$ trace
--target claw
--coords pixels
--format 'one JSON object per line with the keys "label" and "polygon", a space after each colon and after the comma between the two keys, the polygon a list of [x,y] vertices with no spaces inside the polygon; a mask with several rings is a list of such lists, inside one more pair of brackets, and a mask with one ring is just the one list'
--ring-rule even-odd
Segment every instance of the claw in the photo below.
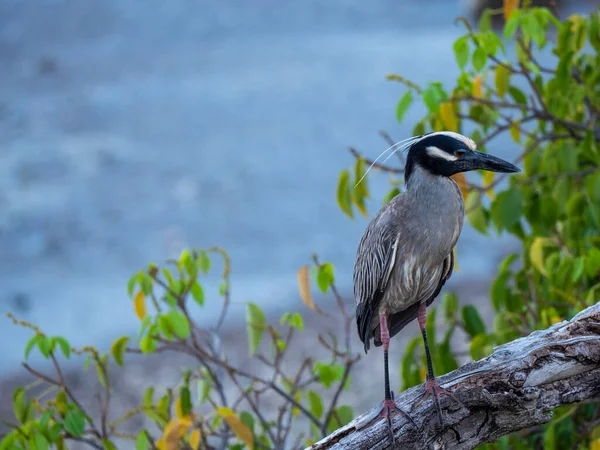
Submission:
{"label": "claw", "polygon": [[433,397],[434,406],[436,410],[440,424],[443,428],[444,423],[443,421],[442,412],[439,401],[439,395],[445,395],[450,397],[464,408],[465,406],[452,392],[446,389],[439,386],[435,378],[430,378],[428,377],[425,383],[425,391],[418,402],[415,403],[414,407],[417,407],[430,397]]}
{"label": "claw", "polygon": [[393,449],[395,445],[395,439],[392,427],[392,416],[395,414],[399,414],[409,421],[413,427],[416,428],[418,427],[410,416],[399,408],[398,408],[393,399],[394,396],[392,391],[392,399],[387,399],[382,402],[380,408],[373,411],[356,425],[356,429],[359,430],[366,428],[381,419],[385,419],[386,421],[389,435],[392,446]]}

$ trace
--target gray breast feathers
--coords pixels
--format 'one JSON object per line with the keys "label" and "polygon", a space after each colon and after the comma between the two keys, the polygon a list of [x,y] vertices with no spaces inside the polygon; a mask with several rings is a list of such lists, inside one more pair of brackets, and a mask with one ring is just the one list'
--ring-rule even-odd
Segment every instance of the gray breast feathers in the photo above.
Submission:
{"label": "gray breast feathers", "polygon": [[462,227],[462,217],[458,210],[452,216],[436,214],[417,204],[419,200],[406,193],[397,196],[381,210],[368,226],[359,244],[354,271],[354,290],[356,306],[356,317],[359,335],[367,352],[371,336],[375,338],[375,344],[378,345],[378,334],[379,314],[384,313],[390,317],[390,336],[394,335],[415,318],[420,303],[433,301],[444,283],[451,275],[453,262],[452,251]]}

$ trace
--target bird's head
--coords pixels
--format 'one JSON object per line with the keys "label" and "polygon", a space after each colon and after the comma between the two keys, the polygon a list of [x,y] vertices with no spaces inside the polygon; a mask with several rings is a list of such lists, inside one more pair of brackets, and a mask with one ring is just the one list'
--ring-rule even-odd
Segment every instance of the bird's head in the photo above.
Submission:
{"label": "bird's head", "polygon": [[442,131],[422,135],[411,140],[405,167],[405,176],[406,182],[417,167],[423,169],[432,174],[449,177],[457,173],[481,169],[494,172],[512,173],[521,171],[518,167],[500,158],[476,150],[476,145],[473,140],[458,133],[447,131]]}

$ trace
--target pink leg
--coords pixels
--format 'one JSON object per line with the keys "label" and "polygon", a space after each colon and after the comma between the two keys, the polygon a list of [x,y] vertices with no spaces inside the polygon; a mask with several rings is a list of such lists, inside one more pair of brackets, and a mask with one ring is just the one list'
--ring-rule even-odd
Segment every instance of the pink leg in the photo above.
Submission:
{"label": "pink leg", "polygon": [[435,379],[426,330],[426,303],[421,303],[418,314],[418,321],[422,333],[426,355],[428,370],[425,386],[425,392],[419,401],[415,405],[416,408],[418,406],[424,401],[430,397],[433,396],[434,405],[438,415],[439,422],[443,427],[443,419],[439,402],[439,394],[448,396],[454,399],[457,403],[462,404],[453,393],[446,389],[440,387]]}
{"label": "pink leg", "polygon": [[388,319],[387,315],[380,315],[380,333],[384,351],[384,364],[385,386],[385,398],[379,409],[377,409],[363,419],[356,427],[357,430],[363,429],[378,420],[383,418],[387,420],[388,430],[393,448],[395,441],[393,433],[391,419],[393,414],[398,413],[404,417],[416,428],[418,428],[410,416],[396,406],[389,384],[389,377],[388,354],[390,338],[388,324]]}

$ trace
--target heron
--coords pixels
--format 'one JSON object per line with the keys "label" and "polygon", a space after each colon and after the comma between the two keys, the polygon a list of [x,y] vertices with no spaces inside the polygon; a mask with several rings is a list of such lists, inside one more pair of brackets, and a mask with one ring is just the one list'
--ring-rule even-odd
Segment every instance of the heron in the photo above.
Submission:
{"label": "heron", "polygon": [[432,397],[439,421],[443,427],[443,420],[439,402],[439,395],[447,395],[458,401],[450,391],[440,387],[435,379],[426,330],[426,309],[435,299],[452,274],[454,263],[454,249],[462,229],[464,216],[464,202],[460,189],[451,176],[458,173],[477,170],[507,173],[520,172],[519,168],[505,160],[477,150],[474,140],[455,132],[441,131],[413,137],[400,143],[399,148],[408,149],[404,170],[405,190],[390,200],[369,223],[358,245],[353,277],[357,329],[366,354],[369,350],[371,339],[376,347],[383,346],[384,360],[384,402],[356,428],[362,428],[380,419],[385,419],[393,445],[394,439],[391,424],[392,414],[401,414],[416,428],[413,419],[396,405],[390,389],[388,359],[390,339],[417,317],[422,335],[427,365],[425,391],[417,405]]}

